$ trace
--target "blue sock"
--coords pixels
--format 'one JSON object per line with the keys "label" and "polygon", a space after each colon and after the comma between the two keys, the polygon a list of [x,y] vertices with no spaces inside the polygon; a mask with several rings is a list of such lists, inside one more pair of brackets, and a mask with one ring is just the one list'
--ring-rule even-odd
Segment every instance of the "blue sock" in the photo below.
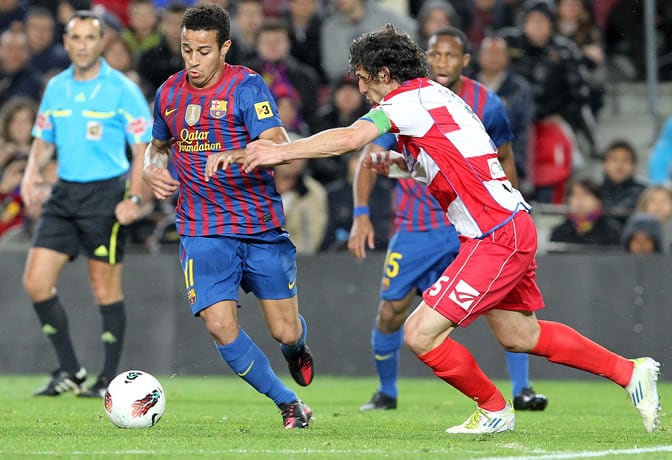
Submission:
{"label": "blue sock", "polygon": [[298,316],[301,323],[302,328],[302,332],[301,336],[299,340],[296,344],[292,346],[281,344],[281,348],[282,352],[285,356],[292,356],[296,350],[302,347],[305,343],[306,338],[307,334],[307,325],[304,318],[299,314]]}
{"label": "blue sock", "polygon": [[377,330],[374,324],[372,331],[371,343],[377,371],[380,381],[380,387],[379,391],[396,399],[398,394],[397,384],[399,357],[399,350],[402,344],[403,336],[403,329],[392,333],[383,333]]}
{"label": "blue sock", "polygon": [[514,397],[522,392],[523,389],[530,386],[529,381],[529,355],[525,353],[520,353],[506,352],[506,359],[508,371],[512,385],[512,391]]}
{"label": "blue sock", "polygon": [[215,345],[223,359],[239,377],[243,379],[259,392],[266,395],[273,400],[276,405],[292,402],[298,399],[297,395],[283,384],[271,368],[269,360],[241,327],[238,336],[232,343],[225,345]]}

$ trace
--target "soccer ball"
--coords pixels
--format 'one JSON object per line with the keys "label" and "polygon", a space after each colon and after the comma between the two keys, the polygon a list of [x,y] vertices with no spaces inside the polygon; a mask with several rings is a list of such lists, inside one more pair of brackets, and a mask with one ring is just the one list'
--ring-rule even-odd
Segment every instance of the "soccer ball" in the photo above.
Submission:
{"label": "soccer ball", "polygon": [[104,401],[105,410],[112,423],[121,428],[148,428],[158,423],[165,410],[166,400],[164,391],[158,380],[147,372],[139,370],[129,370],[117,375],[110,383],[105,394]]}

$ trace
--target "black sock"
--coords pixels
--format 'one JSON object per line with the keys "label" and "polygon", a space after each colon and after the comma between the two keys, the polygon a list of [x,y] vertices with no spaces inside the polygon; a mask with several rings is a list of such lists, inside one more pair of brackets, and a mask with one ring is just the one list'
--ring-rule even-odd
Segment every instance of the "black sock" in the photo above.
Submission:
{"label": "black sock", "polygon": [[104,346],[104,365],[100,375],[105,376],[111,379],[116,376],[120,360],[126,327],[125,308],[124,302],[121,301],[113,304],[99,306],[102,317],[102,331],[101,340]]}
{"label": "black sock", "polygon": [[68,322],[66,314],[57,296],[55,296],[44,301],[32,303],[37,314],[44,333],[50,340],[55,350],[59,363],[59,369],[67,372],[74,373],[78,372],[81,367],[75,354],[68,328]]}

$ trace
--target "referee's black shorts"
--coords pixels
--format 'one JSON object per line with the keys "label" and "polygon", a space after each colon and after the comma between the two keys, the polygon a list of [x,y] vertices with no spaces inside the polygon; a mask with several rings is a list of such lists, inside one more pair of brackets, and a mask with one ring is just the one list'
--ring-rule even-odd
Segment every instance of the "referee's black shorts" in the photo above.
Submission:
{"label": "referee's black shorts", "polygon": [[115,215],[115,207],[124,197],[126,186],[125,175],[110,179],[83,183],[58,180],[54,186],[50,197],[45,203],[33,237],[33,246],[51,249],[68,255],[71,260],[77,257],[81,248],[88,258],[99,260],[113,265],[123,260],[126,229],[117,222]]}

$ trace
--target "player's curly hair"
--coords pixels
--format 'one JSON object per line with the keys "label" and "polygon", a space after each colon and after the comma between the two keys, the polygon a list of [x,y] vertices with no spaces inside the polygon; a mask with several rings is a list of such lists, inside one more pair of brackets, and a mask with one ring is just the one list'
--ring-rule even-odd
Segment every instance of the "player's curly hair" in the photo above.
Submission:
{"label": "player's curly hair", "polygon": [[353,72],[360,67],[368,72],[373,78],[377,78],[382,68],[388,68],[391,79],[400,83],[416,78],[429,76],[429,71],[425,52],[412,40],[408,34],[399,31],[391,24],[387,24],[377,31],[365,34],[353,41],[350,48],[350,66]]}
{"label": "player's curly hair", "polygon": [[181,23],[181,27],[188,30],[201,31],[209,31],[214,30],[217,34],[217,43],[220,48],[226,41],[230,39],[230,17],[228,11],[218,4],[203,3],[186,9]]}

